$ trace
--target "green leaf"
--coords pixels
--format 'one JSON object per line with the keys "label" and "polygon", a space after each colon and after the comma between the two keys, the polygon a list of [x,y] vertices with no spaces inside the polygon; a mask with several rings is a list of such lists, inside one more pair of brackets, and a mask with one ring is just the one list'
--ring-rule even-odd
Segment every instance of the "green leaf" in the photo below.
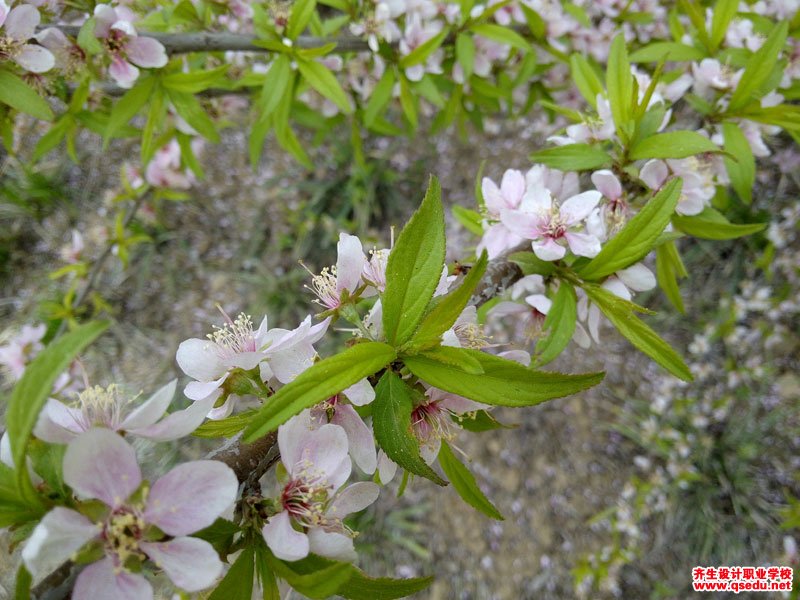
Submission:
{"label": "green leaf", "polygon": [[479,375],[484,373],[483,366],[478,360],[471,356],[466,356],[460,352],[461,348],[448,346],[437,346],[437,347],[424,350],[425,356],[441,363],[457,367],[470,374]]}
{"label": "green leaf", "polygon": [[595,373],[572,375],[531,370],[518,363],[475,350],[454,348],[452,350],[464,354],[465,362],[471,358],[475,359],[483,366],[484,374],[473,374],[455,365],[445,363],[425,353],[404,358],[404,362],[412,373],[427,383],[443,390],[487,404],[517,407],[534,405],[548,400],[565,396],[581,391],[599,383],[603,379],[604,373]]}
{"label": "green leaf", "polygon": [[335,76],[331,71],[320,62],[313,60],[303,60],[297,59],[297,66],[303,78],[318,92],[333,102],[345,114],[349,114],[353,112],[352,104],[348,95],[342,88]]}
{"label": "green leaf", "polygon": [[324,599],[334,595],[352,577],[353,567],[349,563],[335,562],[328,566],[310,573],[304,574],[295,572],[293,563],[286,563],[277,559],[268,552],[267,562],[277,576],[285,580],[292,588],[311,599]]}
{"label": "green leaf", "polygon": [[135,116],[146,103],[150,97],[156,83],[156,78],[151,76],[139,77],[136,85],[125,93],[116,103],[111,112],[104,134],[104,145],[107,145],[108,141]]}
{"label": "green leaf", "polygon": [[402,76],[399,78],[400,84],[400,101],[403,112],[410,125],[412,130],[416,130],[418,126],[418,117],[417,100],[406,77]]}
{"label": "green leaf", "polygon": [[485,273],[488,262],[488,257],[485,250],[479,259],[471,268],[459,287],[442,298],[438,300],[434,307],[426,314],[412,339],[414,347],[423,347],[434,344],[438,344],[443,333],[451,328],[463,311],[471,297],[474,290]]}
{"label": "green leaf", "polygon": [[579,91],[590,105],[596,109],[597,99],[597,95],[605,93],[602,83],[594,69],[584,56],[576,53],[571,55],[570,60],[570,66],[572,78]]}
{"label": "green leaf", "polygon": [[306,27],[313,16],[316,5],[316,0],[296,0],[293,4],[286,31],[286,35],[289,39],[294,40],[301,34]]}
{"label": "green leaf", "polygon": [[584,279],[595,280],[606,277],[639,261],[651,250],[669,222],[680,197],[682,183],[680,179],[672,179],[612,238],[604,245],[600,253],[582,267],[576,270],[578,275]]}
{"label": "green leaf", "polygon": [[208,420],[198,427],[192,434],[197,437],[206,438],[232,437],[244,429],[250,421],[256,411],[254,410],[249,410],[220,420]]}
{"label": "green leaf", "polygon": [[628,155],[631,160],[648,159],[656,158],[661,159],[672,158],[679,159],[706,152],[720,152],[719,147],[706,137],[693,131],[677,131],[655,134],[639,141],[631,147]]}
{"label": "green leaf", "polygon": [[393,69],[387,69],[379,81],[376,85],[364,110],[364,122],[368,127],[372,125],[391,99],[395,81],[394,73]]}
{"label": "green leaf", "polygon": [[27,366],[22,376],[12,391],[6,414],[6,424],[12,454],[15,464],[19,466],[17,471],[19,484],[24,487],[27,480],[26,458],[29,441],[40,412],[51,392],[56,379],[69,365],[76,356],[99,336],[108,327],[108,323],[99,321],[82,325],[52,342]]}
{"label": "green leaf", "polygon": [[641,48],[630,55],[630,61],[634,63],[670,61],[680,62],[687,61],[700,61],[706,56],[703,52],[692,46],[689,46],[679,42],[654,42]]}
{"label": "green leaf", "polygon": [[446,441],[442,440],[441,448],[438,456],[439,464],[457,492],[466,503],[491,518],[497,520],[504,520],[503,516],[481,491],[472,473],[459,461]]}
{"label": "green leaf", "polygon": [[254,557],[255,549],[251,546],[245,548],[237,558],[224,577],[213,591],[208,597],[208,600],[251,600],[253,592],[255,570]]}
{"label": "green leaf", "polygon": [[178,114],[193,128],[201,135],[212,142],[217,143],[220,138],[216,126],[207,114],[196,97],[189,93],[185,93],[169,90],[168,92],[170,99]]}
{"label": "green leaf", "polygon": [[155,143],[156,139],[157,128],[163,126],[163,122],[167,111],[164,92],[160,86],[157,86],[152,95],[145,126],[142,132],[140,155],[141,165],[147,165],[155,153],[156,149]]}
{"label": "green leaf", "polygon": [[650,328],[633,313],[635,305],[616,296],[611,292],[600,286],[590,284],[582,286],[589,297],[624,337],[630,341],[634,346],[672,374],[686,381],[693,381],[691,373],[681,356]]}
{"label": "green leaf", "polygon": [[555,266],[553,262],[540,260],[533,252],[524,251],[511,254],[508,259],[517,264],[521,269],[524,275],[539,274],[544,276],[548,276],[555,272]]}
{"label": "green leaf", "polygon": [[656,247],[656,275],[659,286],[663,291],[672,305],[683,315],[685,310],[677,280],[688,275],[678,253],[674,240]]}
{"label": "green leaf", "polygon": [[559,170],[570,171],[593,170],[611,164],[611,158],[604,150],[589,144],[577,143],[545,149],[531,154],[531,160]]}
{"label": "green leaf", "polygon": [[517,425],[506,425],[500,422],[486,410],[480,410],[456,416],[454,418],[461,428],[471,432],[481,432],[494,430],[503,428],[508,429],[513,429]]}
{"label": "green leaf", "polygon": [[536,347],[536,365],[543,365],[552,361],[562,352],[572,338],[577,320],[577,299],[574,288],[567,281],[561,281],[559,288],[553,300],[552,306],[548,312],[543,325],[543,330],[548,332],[546,337],[540,339]]}
{"label": "green leaf", "polygon": [[717,0],[713,12],[710,36],[710,43],[712,51],[716,50],[724,39],[728,27],[738,10],[739,0]]}
{"label": "green leaf", "polygon": [[15,471],[3,463],[0,463],[0,529],[29,522],[44,514],[44,506],[27,502],[19,488]]}
{"label": "green leaf", "polygon": [[494,24],[488,24],[485,23],[473,25],[469,30],[488,39],[504,44],[509,45],[525,53],[529,52],[532,47],[530,43],[513,29]]}
{"label": "green leaf", "polygon": [[424,63],[432,53],[438,49],[444,41],[449,33],[449,29],[446,27],[435,36],[429,39],[417,47],[408,54],[399,59],[399,64],[401,68],[405,68]]}
{"label": "green leaf", "polygon": [[420,207],[413,215],[401,232],[389,256],[386,274],[387,284],[382,298],[383,308],[383,327],[387,342],[398,347],[411,338],[423,317],[441,277],[445,256],[445,228],[440,186],[436,177],[431,177],[428,189]]}
{"label": "green leaf", "polygon": [[64,138],[71,127],[74,126],[74,119],[69,115],[64,115],[50,127],[48,131],[39,139],[35,147],[32,157],[32,161],[36,161],[58,146]]}
{"label": "green leaf", "polygon": [[15,600],[29,600],[31,596],[32,576],[25,567],[23,564],[18,568],[15,587],[15,594],[14,596]]}
{"label": "green leaf", "polygon": [[452,213],[455,219],[470,232],[481,237],[483,235],[482,220],[483,220],[481,216],[477,211],[465,208],[459,205],[455,205],[452,209]]}
{"label": "green leaf", "polygon": [[733,113],[759,98],[770,90],[763,90],[763,85],[771,75],[781,51],[784,47],[788,31],[788,22],[784,20],[776,24],[763,44],[748,61],[743,74],[736,89],[732,94],[727,111]]}
{"label": "green leaf", "polygon": [[633,77],[631,73],[624,35],[619,32],[612,42],[608,61],[606,77],[606,85],[611,112],[619,135],[622,140],[628,139],[624,134],[625,128],[633,113]]}
{"label": "green leaf", "polygon": [[54,119],[54,115],[47,101],[43,98],[31,87],[24,81],[11,72],[0,69],[0,102],[5,104],[19,111],[30,115],[38,119],[49,121]]}
{"label": "green leaf", "polygon": [[211,69],[186,73],[180,72],[170,74],[161,78],[161,82],[164,87],[170,90],[183,93],[195,94],[203,91],[219,83],[225,76],[230,65],[225,64]]}
{"label": "green leaf", "polygon": [[77,41],[78,46],[88,54],[93,55],[100,54],[103,50],[103,46],[95,35],[96,20],[93,16],[85,21],[78,32]]}
{"label": "green leaf", "polygon": [[232,522],[218,517],[213,524],[192,534],[192,536],[202,539],[210,543],[220,555],[227,555],[232,544],[234,536],[240,532],[240,528]]}
{"label": "green leaf", "polygon": [[429,479],[439,485],[448,485],[421,457],[419,449],[419,442],[413,434],[411,416],[414,407],[409,387],[393,372],[387,370],[376,387],[376,397],[372,404],[373,425],[376,441],[389,458],[408,471]]}
{"label": "green leaf", "polygon": [[456,56],[458,61],[462,68],[465,80],[469,79],[473,72],[475,53],[475,45],[472,37],[463,33],[457,36],[456,41]]}
{"label": "green leaf", "polygon": [[262,600],[281,600],[281,595],[277,580],[268,562],[267,556],[269,551],[264,544],[258,543],[255,548],[256,556],[256,569],[262,590]]}
{"label": "green leaf", "polygon": [[765,229],[768,223],[735,224],[730,223],[721,213],[708,206],[702,213],[692,216],[673,215],[672,222],[675,227],[688,235],[703,239],[716,240],[725,240],[737,238],[753,234]]}
{"label": "green leaf", "polygon": [[722,130],[724,138],[724,150],[732,156],[723,156],[724,163],[732,186],[742,201],[748,204],[752,203],[752,192],[755,181],[756,171],[755,159],[748,141],[741,129],[734,123],[727,122],[722,124]]}
{"label": "green leaf", "polygon": [[258,410],[245,430],[243,439],[247,443],[251,443],[279,426],[298,413],[331,397],[361,380],[377,372],[396,359],[396,354],[394,348],[379,342],[365,342],[353,346],[338,354],[318,362],[302,373],[294,380],[280,389]]}

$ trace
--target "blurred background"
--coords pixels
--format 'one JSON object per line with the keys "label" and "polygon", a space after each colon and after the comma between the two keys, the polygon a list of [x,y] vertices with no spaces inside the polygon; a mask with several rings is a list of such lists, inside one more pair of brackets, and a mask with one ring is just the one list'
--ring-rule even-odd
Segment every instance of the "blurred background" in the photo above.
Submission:
{"label": "blurred background", "polygon": [[[797,149],[784,148],[763,169],[753,209],[773,220],[767,233],[728,242],[679,241],[690,277],[681,283],[686,315],[678,314],[657,290],[636,300],[658,312],[649,323],[686,356],[697,380],[686,385],[664,372],[607,327],[600,346],[585,351],[572,344],[552,367],[563,371],[607,370],[605,383],[585,393],[526,410],[497,409],[495,416],[509,428],[459,436],[456,445],[467,455],[481,487],[507,519],[494,523],[462,503],[455,492],[417,479],[397,498],[397,481],[360,520],[362,566],[376,575],[408,576],[435,573],[438,579],[423,599],[597,598],[684,598],[694,565],[798,565],[797,543],[800,524],[800,410],[798,270],[800,266]],[[528,153],[543,144],[543,123],[524,119],[484,123],[486,131],[366,142],[361,162],[343,135],[340,145],[314,146],[312,138],[303,140],[315,168],[309,171],[269,143],[255,171],[246,157],[247,134],[240,125],[225,130],[222,143],[199,153],[206,178],[169,197],[146,198],[130,227],[134,234],[114,245],[114,214],[132,202],[121,182],[141,176],[125,162],[138,151],[122,140],[103,152],[97,137],[83,133],[74,164],[58,153],[30,168],[25,161],[40,133],[30,123],[17,157],[0,156],[0,346],[11,342],[23,326],[100,313],[112,315],[113,327],[84,357],[91,384],[120,383],[133,393],[150,392],[180,373],[173,357],[181,340],[204,336],[220,319],[217,304],[230,313],[267,314],[271,325],[290,328],[316,310],[301,261],[314,272],[334,262],[339,231],[359,234],[367,247],[388,245],[391,226],[400,227],[420,201],[430,172],[441,178],[445,205],[475,208],[475,179],[484,160],[486,175],[498,181],[505,168],[529,169]],[[214,441],[196,442],[141,448],[157,475],[183,456],[201,456]],[[448,260],[469,259],[478,240],[448,213]],[[90,293],[76,307],[87,273],[106,248],[113,248]],[[16,558],[7,554],[0,562],[0,598],[10,596]],[[486,325],[495,343],[521,347],[521,336],[492,321]],[[10,389],[10,372],[5,372],[3,395]]]}

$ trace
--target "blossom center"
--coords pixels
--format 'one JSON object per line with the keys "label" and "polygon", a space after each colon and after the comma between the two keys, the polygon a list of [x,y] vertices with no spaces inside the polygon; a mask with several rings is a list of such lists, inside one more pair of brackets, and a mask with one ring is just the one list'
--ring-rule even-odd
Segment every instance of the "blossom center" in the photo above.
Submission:
{"label": "blossom center", "polygon": [[340,304],[340,297],[337,288],[337,270],[335,266],[323,268],[319,275],[313,275],[312,279],[311,290],[318,298],[317,302],[329,309],[336,309]]}
{"label": "blossom center", "polygon": [[241,312],[234,321],[223,311],[222,312],[227,322],[221,327],[215,327],[215,331],[207,336],[218,348],[222,358],[229,358],[237,354],[257,351],[256,342],[251,317]]}
{"label": "blossom center", "polygon": [[104,426],[114,429],[121,421],[122,406],[126,403],[122,398],[119,386],[113,384],[105,388],[98,386],[90,387],[79,394],[76,406],[80,411],[82,429],[87,430],[96,425]]}
{"label": "blossom center", "polygon": [[415,407],[411,416],[412,427],[416,436],[421,444],[428,445],[432,444],[436,439],[451,440],[454,436],[451,427],[450,412],[440,406],[438,400],[433,400]]}
{"label": "blossom center", "polygon": [[144,559],[145,555],[139,548],[139,542],[144,534],[145,523],[141,514],[133,508],[123,507],[114,511],[108,518],[104,525],[102,535],[108,552],[116,556],[116,566],[121,569],[130,558]]}

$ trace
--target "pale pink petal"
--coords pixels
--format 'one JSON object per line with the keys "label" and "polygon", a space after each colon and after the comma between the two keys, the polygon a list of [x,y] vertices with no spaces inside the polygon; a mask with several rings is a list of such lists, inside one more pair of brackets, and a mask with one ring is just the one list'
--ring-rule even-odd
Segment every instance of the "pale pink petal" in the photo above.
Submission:
{"label": "pale pink petal", "polygon": [[501,191],[503,200],[507,208],[518,208],[521,201],[525,193],[526,187],[525,177],[519,170],[509,169],[504,173],[501,184]]}
{"label": "pale pink petal", "polygon": [[656,285],[656,279],[651,270],[641,263],[637,263],[629,267],[619,271],[616,274],[623,283],[629,288],[639,292],[654,289]]}
{"label": "pale pink petal", "polygon": [[[207,418],[211,420],[219,420],[224,419],[231,415],[232,412],[235,407],[239,397],[231,393],[222,405],[213,408],[207,413]],[[221,389],[219,395],[214,399],[216,400],[221,394]]]}
{"label": "pale pink petal", "polygon": [[109,69],[109,73],[119,86],[125,88],[131,88],[139,75],[139,70],[130,63],[118,56],[113,56]]}
{"label": "pale pink petal", "polygon": [[481,190],[485,205],[490,215],[497,216],[499,215],[501,210],[508,208],[503,200],[501,192],[497,185],[489,177],[483,177],[481,184]]}
{"label": "pale pink petal", "polygon": [[219,461],[207,460],[200,460],[181,464],[174,468],[154,483],[148,496],[144,514],[145,521],[156,525],[167,534],[176,536],[187,535],[210,525],[235,501],[239,485],[235,474],[231,468]]}
{"label": "pale pink petal", "polygon": [[338,255],[336,269],[337,282],[336,287],[339,293],[345,290],[352,292],[356,289],[361,281],[361,275],[366,259],[363,251],[362,244],[359,238],[345,233],[340,233],[337,249]]}
{"label": "pale pink petal", "polygon": [[104,38],[108,36],[112,25],[118,20],[116,12],[110,5],[100,4],[95,7],[94,13],[95,21],[95,35],[98,37]]}
{"label": "pale pink petal", "polygon": [[22,558],[26,567],[33,577],[37,579],[54,571],[86,543],[100,534],[100,528],[78,512],[62,507],[56,507],[46,514],[42,520],[37,524],[22,550]]}
{"label": "pale pink petal", "polygon": [[195,401],[203,400],[212,396],[216,399],[220,397],[222,393],[220,387],[227,377],[227,373],[215,381],[205,382],[196,381],[188,383],[184,390],[184,395],[188,398]]}
{"label": "pale pink petal", "polygon": [[591,339],[584,328],[580,323],[577,323],[573,334],[572,339],[579,346],[584,349],[588,349],[591,345]]}
{"label": "pale pink petal", "polygon": [[177,384],[177,379],[173,380],[155,392],[144,402],[129,414],[124,419],[120,425],[120,429],[127,431],[138,428],[146,427],[155,423],[163,416],[174,397]]}
{"label": "pale pink petal", "polygon": [[314,528],[309,531],[308,536],[310,551],[315,554],[335,560],[347,562],[352,562],[356,560],[357,556],[354,547],[353,539],[343,534],[332,532],[327,532],[319,528]]}
{"label": "pale pink petal", "polygon": [[180,344],[176,355],[176,359],[180,368],[189,376],[200,381],[212,381],[217,379],[228,370],[220,359],[214,343],[206,339],[193,338],[186,340]]}
{"label": "pale pink petal", "polygon": [[533,307],[541,313],[546,315],[549,311],[552,305],[552,301],[544,295],[540,294],[534,294],[526,297],[525,299],[526,303]]}
{"label": "pale pink petal", "polygon": [[50,398],[39,416],[34,431],[34,435],[45,442],[64,444],[68,443],[84,430],[80,425],[81,419],[81,411],[67,406],[57,400]]}
{"label": "pale pink petal", "polygon": [[514,233],[503,223],[495,223],[487,228],[484,232],[482,239],[476,250],[478,254],[485,249],[490,260],[496,258],[504,252],[519,245],[524,239]]}
{"label": "pale pink petal", "polygon": [[430,465],[436,460],[441,447],[441,438],[437,437],[433,437],[426,443],[420,445],[420,455],[427,464]]}
{"label": "pale pink petal", "polygon": [[591,234],[583,233],[568,232],[564,234],[571,251],[576,255],[592,258],[598,255],[601,249],[600,240]]}
{"label": "pale pink petal", "polygon": [[128,41],[125,49],[128,59],[133,63],[141,67],[148,68],[159,68],[165,66],[168,60],[164,46],[155,39],[147,37],[134,37]]}
{"label": "pale pink petal", "polygon": [[502,301],[490,309],[490,314],[494,317],[502,318],[508,316],[519,316],[527,314],[530,310],[525,306],[516,302]]}
{"label": "pale pink petal", "polygon": [[599,309],[595,304],[590,304],[588,311],[587,326],[592,337],[596,343],[600,344],[599,331],[599,327],[601,314]]}
{"label": "pale pink petal", "polygon": [[380,487],[376,484],[372,482],[359,482],[347,487],[338,494],[333,501],[327,513],[332,516],[342,518],[353,513],[361,511],[376,501],[380,493]]}
{"label": "pale pink petal", "polygon": [[265,359],[264,353],[260,352],[240,352],[235,354],[231,357],[222,361],[225,366],[229,368],[240,368],[244,370],[250,370],[258,366],[261,361]]}
{"label": "pale pink petal", "polygon": [[377,466],[376,448],[372,432],[352,406],[344,404],[337,404],[331,422],[343,428],[347,435],[349,446],[349,452],[357,466],[366,474],[373,474]]}
{"label": "pale pink petal", "polygon": [[126,36],[136,36],[137,34],[136,29],[130,21],[120,17],[119,12],[117,13],[118,19],[111,25],[111,29],[115,30],[120,32]]}
{"label": "pale pink petal", "polygon": [[125,600],[153,600],[153,590],[151,585],[143,576],[123,570],[117,572],[110,558],[105,558],[86,567],[78,576],[72,594],[72,600],[95,600],[104,599]]}
{"label": "pale pink petal", "polygon": [[699,214],[705,209],[705,202],[701,196],[683,193],[676,207],[676,213],[687,216],[691,216]]}
{"label": "pale pink petal", "polygon": [[290,473],[302,458],[303,450],[308,438],[314,429],[310,410],[305,410],[300,413],[289,420],[278,428],[278,445],[280,452],[281,460],[286,468]]}
{"label": "pale pink petal", "polygon": [[310,344],[298,344],[294,346],[280,351],[268,353],[268,357],[269,365],[275,377],[282,383],[288,383],[292,381],[304,371],[313,365],[314,359],[316,352]]}
{"label": "pale pink petal", "polygon": [[142,480],[140,470],[134,449],[117,434],[107,429],[95,428],[84,433],[69,443],[64,457],[63,470],[64,481],[81,497],[99,499],[113,508],[121,505],[139,486]]}
{"label": "pale pink petal", "polygon": [[641,168],[639,175],[640,179],[652,190],[659,190],[664,183],[668,175],[668,169],[666,163],[660,160],[650,160]]}
{"label": "pale pink petal", "polygon": [[157,423],[143,428],[128,429],[129,433],[155,441],[160,442],[170,441],[187,436],[197,429],[212,409],[217,398],[213,395],[204,399],[195,401],[187,408],[170,414]]}
{"label": "pale pink petal", "polygon": [[375,397],[375,392],[372,386],[367,379],[364,379],[347,388],[342,392],[352,404],[359,406],[363,406],[373,401]]}
{"label": "pale pink petal", "polygon": [[309,539],[307,535],[292,528],[290,516],[285,510],[275,515],[271,516],[262,529],[262,534],[269,548],[278,559],[289,561],[297,561],[309,555]]}
{"label": "pale pink petal", "polygon": [[525,213],[508,209],[501,211],[501,221],[509,231],[523,239],[535,239],[541,236],[541,229],[540,225],[541,219],[541,215],[530,213]]}
{"label": "pale pink petal", "polygon": [[178,588],[188,592],[196,592],[211,586],[222,573],[223,564],[213,546],[207,541],[191,537],[179,537],[169,541],[159,543],[141,542],[140,547],[154,563],[157,567],[161,568]]}
{"label": "pale pink petal", "polygon": [[591,175],[591,180],[597,189],[599,191],[607,198],[613,200],[620,198],[622,194],[622,189],[621,184],[616,176],[612,171],[604,169],[596,171]]}
{"label": "pale pink petal", "polygon": [[8,6],[4,0],[0,0],[0,27],[2,27],[8,15],[9,10]]}
{"label": "pale pink petal", "polygon": [[529,353],[523,350],[510,350],[503,352],[499,353],[498,356],[516,362],[525,366],[530,366],[531,358]]}
{"label": "pale pink petal", "polygon": [[489,408],[488,405],[483,404],[455,394],[445,393],[444,398],[439,402],[439,406],[456,414],[463,414]]}
{"label": "pale pink petal", "polygon": [[532,244],[532,248],[535,255],[540,259],[546,261],[551,261],[558,260],[564,257],[566,253],[566,249],[558,244],[551,238],[544,238],[544,240],[538,242],[534,241]]}
{"label": "pale pink petal", "polygon": [[[346,433],[343,428],[332,424],[327,424],[316,430],[306,433],[303,437],[299,461],[302,465],[308,463],[314,465],[315,471],[319,471],[336,490],[350,477],[351,463],[348,453],[348,442]],[[286,466],[290,473],[294,472],[297,462]]]}
{"label": "pale pink petal", "polygon": [[30,44],[25,44],[14,57],[14,61],[25,70],[34,73],[43,73],[52,69],[55,64],[55,59],[52,53],[44,47]]}
{"label": "pale pink petal", "polygon": [[632,299],[631,293],[622,281],[616,277],[611,276],[602,285],[602,287],[619,297],[629,301]]}
{"label": "pale pink petal", "polygon": [[602,194],[597,191],[586,191],[568,199],[561,204],[559,212],[563,221],[568,225],[575,225],[587,217],[597,205],[602,198]]}
{"label": "pale pink petal", "polygon": [[520,205],[520,209],[524,211],[535,213],[545,214],[550,212],[552,208],[552,196],[550,190],[541,185],[534,185],[527,190]]}
{"label": "pale pink petal", "polygon": [[387,485],[394,477],[399,466],[387,456],[383,450],[379,450],[378,455],[378,470],[380,483],[383,485]]}
{"label": "pale pink petal", "polygon": [[33,6],[29,4],[23,4],[15,7],[9,12],[4,24],[5,35],[17,41],[26,41],[34,37],[36,28],[40,21],[40,16],[38,10]]}

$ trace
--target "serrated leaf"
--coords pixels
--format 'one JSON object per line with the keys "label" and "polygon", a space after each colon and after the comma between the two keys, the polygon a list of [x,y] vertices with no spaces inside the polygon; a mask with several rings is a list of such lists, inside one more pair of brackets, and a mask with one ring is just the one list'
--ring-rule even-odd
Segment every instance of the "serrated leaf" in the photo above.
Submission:
{"label": "serrated leaf", "polygon": [[456,37],[456,55],[458,62],[461,66],[463,71],[464,79],[467,80],[472,76],[475,56],[475,45],[472,37],[466,34],[462,33]]}
{"label": "serrated leaf", "polygon": [[521,269],[524,275],[537,274],[547,276],[555,272],[555,266],[553,262],[540,260],[536,255],[531,252],[524,251],[513,253],[508,257],[510,261],[516,263]]}
{"label": "serrated leaf", "polygon": [[584,289],[591,300],[611,322],[618,331],[638,349],[675,376],[686,381],[692,381],[693,377],[683,358],[647,325],[636,316],[631,308],[631,304],[616,296],[604,288],[594,285],[585,285]]}
{"label": "serrated leaf", "polygon": [[712,51],[716,50],[724,39],[729,26],[731,22],[738,10],[739,0],[717,0],[716,4],[714,5],[710,36],[710,43]]}
{"label": "serrated leaf", "polygon": [[503,516],[479,488],[473,475],[456,457],[447,442],[443,440],[438,457],[439,463],[450,482],[461,497],[467,504],[491,518],[497,520],[504,520]]}
{"label": "serrated leaf", "polygon": [[691,131],[677,131],[656,134],[640,140],[630,148],[629,155],[630,160],[650,159],[683,158],[706,152],[719,152],[720,148],[709,139],[701,134]]}
{"label": "serrated leaf", "polygon": [[579,91],[590,105],[596,109],[598,94],[603,94],[604,90],[602,83],[595,71],[585,57],[576,53],[570,56],[570,66],[572,78]]}
{"label": "serrated leaf", "polygon": [[726,240],[742,237],[756,233],[765,229],[768,223],[735,224],[731,223],[720,213],[711,207],[707,207],[702,213],[692,216],[673,215],[672,220],[674,226],[688,235],[703,239],[716,240]]}
{"label": "serrated leaf", "polygon": [[546,149],[533,153],[530,157],[532,161],[557,169],[565,171],[573,171],[594,170],[610,164],[612,159],[604,150],[589,144],[575,143]]}
{"label": "serrated leaf", "polygon": [[12,391],[6,414],[6,423],[12,455],[17,468],[18,483],[26,494],[28,500],[38,504],[38,497],[30,498],[30,491],[25,457],[32,432],[40,412],[51,392],[57,377],[62,374],[76,356],[97,338],[108,327],[108,323],[98,321],[79,326],[72,331],[55,340],[41,351],[27,367]]}
{"label": "serrated leaf", "polygon": [[169,90],[173,90],[180,93],[186,93],[195,94],[212,87],[222,80],[227,72],[229,65],[225,64],[215,68],[199,71],[194,71],[186,73],[180,72],[172,73],[161,78],[162,85]]}
{"label": "serrated leaf", "polygon": [[680,62],[689,61],[699,61],[706,57],[704,53],[696,48],[679,42],[654,42],[637,50],[630,55],[630,61],[634,63],[670,61]]}
{"label": "serrated leaf", "polygon": [[151,94],[156,83],[156,78],[151,76],[139,77],[135,86],[129,90],[117,101],[112,110],[104,133],[104,144],[107,144],[110,139],[132,119],[147,102]]}
{"label": "serrated leaf", "polygon": [[0,69],[0,102],[29,115],[41,120],[50,121],[54,119],[54,115],[47,101],[38,94],[35,90],[19,77],[8,71]]}
{"label": "serrated leaf", "polygon": [[509,45],[525,53],[530,52],[532,45],[513,29],[494,24],[483,23],[474,25],[469,30],[488,39],[504,44]]}
{"label": "serrated leaf", "polygon": [[486,410],[472,411],[474,412],[454,416],[454,418],[461,428],[471,432],[481,432],[499,429],[512,429],[517,427],[517,425],[507,425],[500,422]]}
{"label": "serrated leaf", "polygon": [[88,54],[91,55],[97,55],[103,51],[103,47],[99,40],[95,35],[96,21],[95,17],[91,17],[84,22],[79,31],[76,40],[78,46]]}
{"label": "serrated leaf", "polygon": [[611,112],[620,138],[626,140],[625,128],[633,113],[633,77],[631,73],[624,34],[620,33],[614,38],[611,47],[607,66],[606,85]]}
{"label": "serrated leaf", "polygon": [[220,138],[216,126],[207,114],[196,97],[191,94],[168,90],[169,97],[177,113],[194,129],[201,135],[210,141],[216,143]]}
{"label": "serrated leaf", "polygon": [[401,232],[389,256],[386,272],[386,287],[382,299],[384,332],[388,343],[398,346],[409,340],[416,330],[423,317],[441,276],[445,257],[445,228],[440,186],[436,177],[431,177],[426,194],[420,207],[413,215]]}
{"label": "serrated leaf", "polygon": [[582,267],[576,270],[579,276],[588,280],[600,279],[639,261],[651,250],[669,222],[680,197],[682,183],[680,179],[672,179],[609,241],[605,243],[600,253]]}
{"label": "serrated leaf", "polygon": [[542,365],[547,364],[556,358],[568,344],[574,332],[577,319],[577,299],[574,288],[567,281],[561,281],[557,292],[543,324],[543,331],[548,333],[536,345],[536,365]]}
{"label": "serrated leaf", "polygon": [[788,22],[784,20],[776,24],[762,45],[749,60],[736,88],[733,93],[727,110],[732,113],[746,106],[751,102],[764,95],[768,91],[761,88],[771,75],[780,53],[784,47],[788,31]]}
{"label": "serrated leaf", "polygon": [[449,29],[445,27],[436,35],[430,38],[415,48],[408,54],[400,58],[399,62],[400,68],[406,68],[424,63],[432,53],[438,49],[444,41],[449,33]]}
{"label": "serrated leaf", "polygon": [[232,437],[244,429],[250,421],[256,411],[254,410],[250,410],[219,420],[208,420],[191,433],[196,437],[207,438]]}
{"label": "serrated leaf", "polygon": [[724,138],[724,150],[732,156],[723,156],[724,163],[732,186],[741,200],[749,205],[752,201],[752,194],[756,173],[755,159],[748,140],[737,124],[727,122],[722,124],[722,130]]}
{"label": "serrated leaf", "polygon": [[296,572],[293,568],[293,564],[277,560],[270,552],[267,556],[267,562],[277,576],[283,579],[295,590],[313,600],[324,599],[334,595],[352,577],[353,567],[348,563],[336,562],[319,570],[304,574]]}
{"label": "serrated leaf", "polygon": [[445,332],[451,328],[463,311],[486,270],[488,263],[488,256],[484,250],[479,259],[471,268],[458,288],[440,299],[426,315],[412,338],[412,342],[415,347],[423,347],[427,345],[438,343]]}
{"label": "serrated leaf", "polygon": [[308,82],[316,91],[333,102],[345,114],[349,114],[353,112],[353,107],[350,98],[342,88],[335,76],[331,71],[320,62],[313,60],[303,60],[297,59],[297,66],[304,80]]}
{"label": "serrated leaf", "polygon": [[673,241],[661,245],[656,248],[656,275],[659,286],[662,290],[670,302],[681,314],[686,313],[677,280],[680,277],[686,277],[686,272],[675,245]]}
{"label": "serrated leaf", "polygon": [[455,219],[470,232],[481,237],[483,235],[482,220],[483,220],[481,216],[477,211],[465,208],[459,205],[455,205],[452,209],[452,213]]}
{"label": "serrated leaf", "polygon": [[287,37],[293,40],[297,38],[304,30],[313,16],[316,5],[316,0],[296,0],[293,4],[286,32]]}
{"label": "serrated leaf", "polygon": [[534,405],[552,399],[569,395],[596,385],[603,379],[604,373],[593,373],[574,375],[531,370],[516,362],[475,350],[453,348],[458,352],[475,359],[483,366],[484,374],[472,374],[455,365],[444,363],[425,353],[404,358],[404,362],[412,373],[427,383],[441,389],[485,404],[517,407]]}
{"label": "serrated leaf", "polygon": [[391,99],[395,81],[394,73],[393,69],[387,69],[382,76],[376,85],[364,110],[364,123],[368,126],[372,125]]}
{"label": "serrated leaf", "polygon": [[411,416],[414,408],[409,388],[393,371],[386,371],[375,389],[376,397],[372,404],[373,425],[376,441],[389,458],[408,471],[426,478],[440,485],[448,485],[420,456],[419,442],[413,434]]}
{"label": "serrated leaf", "polygon": [[396,352],[391,346],[378,342],[364,342],[351,347],[338,354],[318,362],[303,372],[294,380],[277,391],[253,416],[243,435],[244,442],[251,443],[267,433],[274,430],[293,416],[305,409],[324,401],[361,380],[377,372],[396,359]]}

